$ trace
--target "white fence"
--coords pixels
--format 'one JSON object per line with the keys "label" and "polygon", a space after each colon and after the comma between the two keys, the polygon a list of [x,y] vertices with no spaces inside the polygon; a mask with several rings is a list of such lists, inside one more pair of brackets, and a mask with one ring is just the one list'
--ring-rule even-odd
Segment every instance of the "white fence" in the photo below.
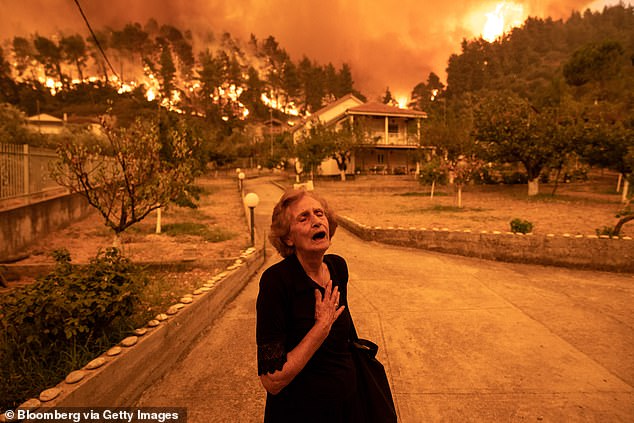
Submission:
{"label": "white fence", "polygon": [[0,200],[30,196],[42,193],[51,189],[62,188],[50,176],[50,165],[58,158],[54,150],[14,144],[0,144]]}

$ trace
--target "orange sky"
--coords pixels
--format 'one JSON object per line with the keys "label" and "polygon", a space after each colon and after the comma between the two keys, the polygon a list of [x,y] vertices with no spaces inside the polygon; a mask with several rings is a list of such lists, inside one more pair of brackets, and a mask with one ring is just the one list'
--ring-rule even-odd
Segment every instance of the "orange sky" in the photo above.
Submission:
{"label": "orange sky", "polygon": [[[388,86],[395,96],[408,95],[416,84],[425,80],[431,70],[444,79],[447,60],[451,53],[459,52],[461,39],[480,36],[487,22],[487,14],[494,13],[500,1],[472,0],[452,1],[432,0],[261,0],[235,0],[227,1],[205,0],[79,0],[94,29],[107,25],[118,26],[130,22],[145,23],[151,16],[161,23],[170,23],[198,34],[211,31],[217,34],[227,31],[246,42],[251,32],[260,40],[272,34],[297,62],[304,54],[322,64],[331,62],[338,68],[343,61],[351,65],[356,86],[371,99],[383,94]],[[0,39],[5,40],[17,35],[29,35],[35,32],[45,35],[57,31],[88,33],[73,0],[0,0]],[[516,15],[546,17],[567,18],[573,10],[583,10],[588,7],[619,2],[607,0],[519,0],[505,2]]]}

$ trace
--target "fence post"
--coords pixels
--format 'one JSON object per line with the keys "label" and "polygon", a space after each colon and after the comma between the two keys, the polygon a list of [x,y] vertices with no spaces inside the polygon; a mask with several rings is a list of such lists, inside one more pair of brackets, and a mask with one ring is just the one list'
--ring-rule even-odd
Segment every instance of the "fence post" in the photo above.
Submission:
{"label": "fence post", "polygon": [[23,165],[23,181],[24,185],[23,190],[23,194],[28,195],[30,191],[30,166],[29,145],[24,143],[23,148],[23,154],[24,158]]}

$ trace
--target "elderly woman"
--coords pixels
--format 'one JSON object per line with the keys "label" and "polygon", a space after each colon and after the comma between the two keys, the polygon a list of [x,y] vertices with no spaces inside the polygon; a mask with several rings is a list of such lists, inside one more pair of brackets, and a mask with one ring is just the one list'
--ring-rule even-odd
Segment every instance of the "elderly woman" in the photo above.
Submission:
{"label": "elderly woman", "polygon": [[345,260],[337,255],[326,254],[337,226],[335,217],[325,201],[313,193],[302,190],[290,190],[285,192],[273,211],[270,240],[284,259],[266,270],[261,277],[257,305],[258,374],[267,394],[264,422],[351,422],[360,421],[356,395],[356,373],[349,347],[349,338],[352,322],[351,317],[346,307],[348,272]]}

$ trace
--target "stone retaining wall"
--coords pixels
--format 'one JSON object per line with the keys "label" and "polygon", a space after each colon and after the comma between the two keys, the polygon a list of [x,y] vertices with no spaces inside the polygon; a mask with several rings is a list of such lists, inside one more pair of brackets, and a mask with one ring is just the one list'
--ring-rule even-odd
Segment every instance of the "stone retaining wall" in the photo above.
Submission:
{"label": "stone retaining wall", "polygon": [[132,406],[145,390],[171,369],[188,350],[198,336],[202,334],[222,312],[226,305],[235,298],[264,262],[264,250],[249,248],[235,262],[191,294],[185,296],[177,303],[148,323],[145,327],[137,329],[134,334],[89,363],[83,368],[72,372],[59,384],[44,391],[36,398],[31,399],[22,404],[20,408],[36,409],[43,407],[115,407]]}
{"label": "stone retaining wall", "polygon": [[77,194],[71,194],[50,198],[36,203],[0,211],[0,262],[12,261],[35,240],[43,237],[50,233],[86,216],[92,210],[85,198]]}
{"label": "stone retaining wall", "polygon": [[362,239],[396,245],[492,260],[573,267],[587,269],[634,273],[634,241],[629,237],[611,239],[606,236],[558,235],[551,234],[543,235],[491,232],[451,231],[447,229],[405,228],[391,228],[371,227],[344,216],[338,216],[339,224]]}

